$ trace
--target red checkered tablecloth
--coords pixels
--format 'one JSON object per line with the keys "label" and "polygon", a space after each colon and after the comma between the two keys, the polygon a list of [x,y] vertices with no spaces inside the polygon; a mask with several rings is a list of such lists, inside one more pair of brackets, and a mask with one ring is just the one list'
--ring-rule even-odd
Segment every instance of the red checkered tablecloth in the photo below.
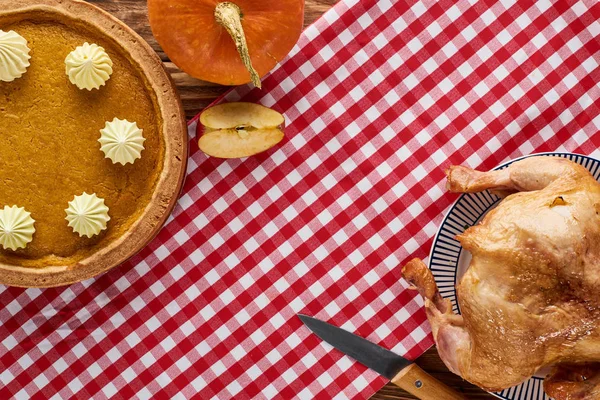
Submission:
{"label": "red checkered tablecloth", "polygon": [[134,259],[96,279],[56,290],[0,288],[0,395],[18,398],[154,398],[318,399],[367,398],[385,383],[383,379],[325,345],[305,329],[295,315],[301,312],[333,322],[409,357],[417,357],[432,344],[421,302],[401,278],[401,265],[411,256],[426,257],[442,215],[455,197],[445,192],[443,169],[453,163],[488,169],[510,158],[538,151],[573,151],[599,156],[600,5],[597,1],[343,0],[305,32],[289,58],[264,80],[263,91],[241,87],[229,93],[225,100],[257,101],[283,112],[287,118],[286,139],[273,151],[245,160],[222,161],[205,157],[195,146],[195,121],[190,126],[192,150],[184,193],[172,217],[156,239]]}

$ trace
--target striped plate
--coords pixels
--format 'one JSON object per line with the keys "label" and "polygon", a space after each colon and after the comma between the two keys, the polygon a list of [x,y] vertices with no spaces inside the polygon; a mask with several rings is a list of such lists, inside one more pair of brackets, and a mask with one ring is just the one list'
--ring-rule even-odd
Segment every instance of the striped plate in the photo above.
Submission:
{"label": "striped plate", "polygon": [[[463,233],[467,228],[478,223],[488,211],[494,208],[500,199],[496,196],[486,191],[480,193],[464,194],[453,204],[445,218],[434,240],[429,260],[429,267],[433,273],[441,294],[452,301],[454,313],[460,313],[460,308],[457,302],[455,286],[468,267],[471,259],[470,253],[462,251],[461,244],[455,239],[456,235]],[[541,371],[523,384],[492,394],[497,397],[508,400],[551,400],[544,394],[542,382],[547,371]],[[587,156],[569,153],[540,153],[535,155],[553,156],[567,158],[588,168],[596,179],[600,181],[600,160]],[[513,160],[500,165],[496,169],[504,169],[513,162],[532,155]]]}

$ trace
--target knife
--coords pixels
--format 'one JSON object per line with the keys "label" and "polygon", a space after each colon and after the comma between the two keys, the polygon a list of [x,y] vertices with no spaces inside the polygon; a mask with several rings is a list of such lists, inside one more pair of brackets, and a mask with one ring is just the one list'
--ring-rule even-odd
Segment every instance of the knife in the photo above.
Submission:
{"label": "knife", "polygon": [[320,338],[345,354],[390,380],[395,385],[423,400],[462,400],[466,398],[428,374],[414,363],[382,347],[343,329],[309,316],[298,314],[298,316],[307,327]]}

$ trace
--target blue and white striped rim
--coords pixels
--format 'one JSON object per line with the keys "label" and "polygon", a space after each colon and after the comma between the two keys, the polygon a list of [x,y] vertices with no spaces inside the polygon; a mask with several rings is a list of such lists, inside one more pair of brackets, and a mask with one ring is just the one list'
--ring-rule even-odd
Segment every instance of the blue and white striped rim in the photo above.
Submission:
{"label": "blue and white striped rim", "polygon": [[[462,194],[452,206],[443,220],[440,228],[434,239],[429,259],[429,267],[432,271],[441,293],[444,297],[451,300],[454,312],[460,314],[460,308],[457,302],[455,287],[459,278],[458,273],[462,250],[461,244],[455,239],[456,235],[463,233],[467,228],[478,223],[487,212],[496,206],[500,199],[487,191],[479,193]],[[520,385],[492,394],[499,398],[507,400],[551,400],[543,391],[543,377],[533,377]],[[566,158],[582,165],[588,169],[596,179],[600,182],[600,160],[584,155],[569,153],[540,153],[518,158],[502,164],[495,168],[496,170],[505,168],[515,161],[532,156],[553,156]]]}

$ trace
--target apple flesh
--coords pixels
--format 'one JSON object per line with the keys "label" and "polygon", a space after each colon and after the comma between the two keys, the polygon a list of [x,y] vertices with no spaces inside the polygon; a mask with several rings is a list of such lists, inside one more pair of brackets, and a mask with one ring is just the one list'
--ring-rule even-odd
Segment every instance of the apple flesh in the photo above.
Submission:
{"label": "apple flesh", "polygon": [[201,114],[199,127],[203,127],[203,133],[199,140],[199,148],[209,156],[220,158],[245,158],[265,151],[280,143],[284,136],[282,128],[285,121],[284,116],[273,110],[258,104],[239,102],[235,103],[226,103],[209,108]]}

